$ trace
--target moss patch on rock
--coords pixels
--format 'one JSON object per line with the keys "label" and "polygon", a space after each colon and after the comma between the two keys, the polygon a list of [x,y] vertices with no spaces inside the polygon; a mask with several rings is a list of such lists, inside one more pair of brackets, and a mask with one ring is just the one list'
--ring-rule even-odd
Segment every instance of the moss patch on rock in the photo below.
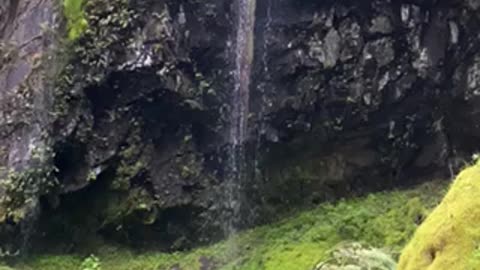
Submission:
{"label": "moss patch on rock", "polygon": [[476,164],[463,170],[458,176],[444,199],[440,204],[420,227],[411,241],[402,253],[399,264],[399,270],[441,270],[460,269],[471,270],[480,269],[479,249],[480,245],[480,199],[480,161]]}
{"label": "moss patch on rock", "polygon": [[[101,245],[95,250],[90,250],[100,259],[103,270],[146,270],[169,269],[195,270],[199,269],[276,270],[310,270],[323,261],[327,260],[332,249],[340,243],[347,241],[359,242],[369,246],[383,247],[395,256],[414,232],[424,213],[433,208],[444,194],[445,184],[437,182],[420,186],[410,190],[385,192],[370,195],[366,197],[344,200],[334,203],[323,204],[314,209],[290,216],[273,223],[240,233],[227,241],[189,251],[172,253],[164,253],[156,251],[147,251],[137,252],[118,246]],[[14,266],[20,270],[38,270],[77,269],[90,254],[64,255],[43,254],[34,256]],[[215,268],[201,268],[207,265],[215,265]]]}

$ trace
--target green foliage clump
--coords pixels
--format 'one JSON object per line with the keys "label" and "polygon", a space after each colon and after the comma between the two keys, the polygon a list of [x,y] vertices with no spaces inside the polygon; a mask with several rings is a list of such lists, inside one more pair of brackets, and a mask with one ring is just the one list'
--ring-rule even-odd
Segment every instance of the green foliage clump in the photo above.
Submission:
{"label": "green foliage clump", "polygon": [[16,223],[23,219],[26,215],[25,208],[32,204],[39,195],[45,194],[57,184],[55,176],[53,175],[53,171],[47,168],[33,168],[22,172],[17,172],[11,171],[3,182],[5,189],[6,187],[5,194],[0,200],[1,205],[3,209],[0,214],[0,221],[4,221],[7,217]]}
{"label": "green foliage clump", "polygon": [[101,266],[100,259],[97,257],[93,255],[91,255],[85,259],[82,263],[80,267],[80,270],[101,270]]}
{"label": "green foliage clump", "polygon": [[[130,5],[130,0],[92,0],[85,3],[85,10],[88,21],[88,26],[83,34],[82,44],[78,44],[74,47],[75,59],[78,63],[78,69],[83,71],[80,77],[74,79],[91,83],[99,83],[107,72],[109,67],[121,59],[121,55],[126,47],[133,43],[132,32],[135,31],[135,26],[140,16]],[[78,0],[69,0],[72,1],[80,1]]]}
{"label": "green foliage clump", "polygon": [[22,171],[9,170],[5,178],[0,180],[3,184],[4,194],[0,199],[0,222],[3,222],[7,219],[11,220],[16,223],[24,219],[29,209],[34,207],[39,196],[47,194],[56,187],[58,181],[55,175],[57,168],[51,164],[54,155],[52,150],[48,147],[37,147],[31,151],[31,157],[32,167]]}
{"label": "green foliage clump", "polygon": [[88,26],[84,9],[84,0],[63,0],[63,7],[64,15],[67,20],[68,36],[69,40],[73,41],[80,37],[84,33]]}
{"label": "green foliage clump", "polygon": [[129,0],[62,0],[64,15],[67,21],[68,37],[69,41],[74,41],[81,37],[83,42],[70,42],[62,49],[66,63],[62,65],[55,64],[62,67],[55,77],[55,113],[58,119],[68,114],[70,103],[78,98],[73,96],[78,95],[77,91],[89,84],[99,83],[109,71],[108,68],[116,61],[121,61],[125,49],[133,42],[132,33],[136,30],[135,26],[140,18],[139,14],[131,8]]}
{"label": "green foliage clump", "polygon": [[142,139],[140,135],[139,123],[135,122],[134,124],[137,128],[133,133],[127,140],[128,146],[121,149],[119,153],[120,163],[117,169],[116,174],[115,180],[112,182],[111,187],[114,190],[121,190],[128,191],[130,188],[130,181],[144,171],[145,167],[145,163],[141,160],[142,150]]}

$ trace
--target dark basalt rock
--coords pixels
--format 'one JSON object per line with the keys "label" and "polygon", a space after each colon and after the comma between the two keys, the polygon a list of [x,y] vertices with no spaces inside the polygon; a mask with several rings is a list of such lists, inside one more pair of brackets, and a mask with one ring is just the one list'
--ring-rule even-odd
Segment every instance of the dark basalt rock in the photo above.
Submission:
{"label": "dark basalt rock", "polygon": [[[104,0],[95,0],[85,7],[90,27],[79,39],[65,46],[58,36],[62,36],[64,23],[51,1],[10,0],[0,5],[0,177],[1,196],[0,221],[6,225],[5,235],[24,227],[22,234],[30,234],[32,220],[37,218],[35,240],[73,239],[75,245],[98,233],[109,238],[133,244],[160,244],[166,249],[179,249],[220,238],[225,174],[229,103],[231,93],[236,13],[234,4],[225,0],[133,1],[114,0],[107,9]],[[247,210],[243,226],[266,221],[284,208],[350,196],[370,190],[410,184],[423,179],[448,175],[464,159],[478,150],[477,142],[479,137],[477,109],[480,92],[480,73],[478,1],[318,1],[258,0],[256,21],[249,139],[247,143],[248,179],[244,184]]]}

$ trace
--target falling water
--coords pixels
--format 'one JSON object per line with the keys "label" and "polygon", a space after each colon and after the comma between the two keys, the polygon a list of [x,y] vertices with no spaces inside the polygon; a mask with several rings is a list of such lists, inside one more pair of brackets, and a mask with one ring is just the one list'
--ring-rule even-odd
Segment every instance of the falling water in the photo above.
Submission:
{"label": "falling water", "polygon": [[254,41],[254,34],[255,12],[256,0],[238,0],[238,18],[236,42],[235,57],[234,88],[232,103],[232,126],[230,135],[231,143],[235,146],[242,145],[246,138],[247,128],[249,95],[250,79],[252,66]]}
{"label": "falling water", "polygon": [[237,27],[234,56],[235,58],[234,85],[231,103],[231,125],[229,137],[230,146],[229,157],[229,174],[227,178],[226,198],[227,208],[230,212],[225,225],[225,233],[228,235],[235,233],[236,227],[241,221],[242,193],[242,184],[246,178],[245,166],[245,148],[244,144],[247,138],[248,131],[247,126],[249,114],[249,97],[251,74],[254,49],[254,32],[255,18],[256,0],[237,0]]}

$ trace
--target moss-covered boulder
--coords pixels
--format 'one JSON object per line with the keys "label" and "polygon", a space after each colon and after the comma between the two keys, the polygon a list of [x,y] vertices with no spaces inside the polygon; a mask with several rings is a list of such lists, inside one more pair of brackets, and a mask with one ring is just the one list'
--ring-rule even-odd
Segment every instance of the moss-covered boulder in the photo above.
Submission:
{"label": "moss-covered boulder", "polygon": [[480,161],[476,164],[464,170],[460,173],[444,199],[441,203],[418,229],[412,240],[404,250],[400,259],[398,270],[441,270],[460,269],[471,270],[480,269],[480,260],[478,255],[480,252],[480,199]]}

